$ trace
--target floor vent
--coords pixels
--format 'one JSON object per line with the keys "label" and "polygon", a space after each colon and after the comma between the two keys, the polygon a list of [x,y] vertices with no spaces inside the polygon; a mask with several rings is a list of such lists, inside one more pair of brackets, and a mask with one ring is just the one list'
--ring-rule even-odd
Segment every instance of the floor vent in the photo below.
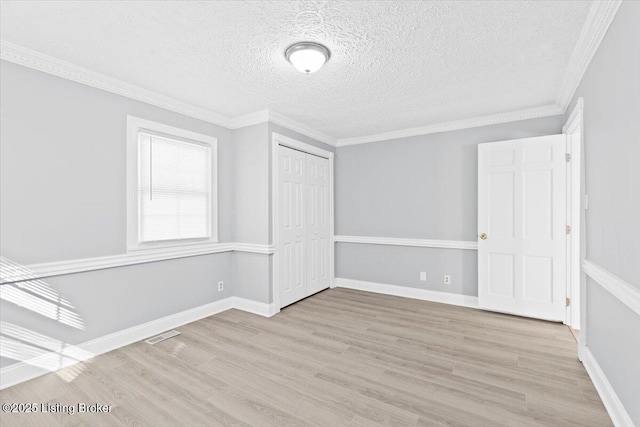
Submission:
{"label": "floor vent", "polygon": [[144,341],[150,345],[154,345],[158,343],[181,334],[180,332],[175,330],[171,330],[171,331],[166,332],[156,336],[150,338]]}

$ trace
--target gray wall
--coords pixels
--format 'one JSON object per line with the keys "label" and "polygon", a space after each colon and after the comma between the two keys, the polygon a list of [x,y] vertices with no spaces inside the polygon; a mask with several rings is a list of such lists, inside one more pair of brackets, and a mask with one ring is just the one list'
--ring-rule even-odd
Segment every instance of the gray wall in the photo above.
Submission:
{"label": "gray wall", "polygon": [[[412,287],[473,296],[477,295],[477,252],[472,250],[409,247],[340,243],[336,249],[336,258],[339,262],[336,277]],[[451,285],[443,285],[443,277],[446,273],[451,276]],[[422,270],[427,273],[426,281],[419,281],[419,274]]]}
{"label": "gray wall", "polygon": [[233,221],[233,228],[235,240],[239,242],[268,244],[270,240],[269,235],[269,229],[270,189],[269,185],[270,177],[270,154],[269,123],[262,123],[233,131],[234,155],[234,199],[235,213]]}
{"label": "gray wall", "polygon": [[[580,97],[584,97],[584,127],[586,192],[589,196],[589,208],[586,212],[586,232],[587,258],[640,290],[640,69],[640,2],[623,2],[613,22],[587,70],[567,112],[567,118]],[[640,317],[590,278],[587,283],[586,340],[588,346],[636,425],[640,424]]]}
{"label": "gray wall", "polygon": [[[13,285],[2,285],[1,291],[4,297],[0,301],[0,310],[4,334],[8,325],[14,325],[45,336],[53,342],[75,345],[109,334],[227,297],[233,295],[232,278],[232,253],[223,253],[156,262],[50,278],[38,281],[38,287],[47,291],[40,293]],[[42,345],[27,336],[22,336],[23,347],[18,349],[18,358],[0,357],[0,368],[32,358],[32,351],[41,349]],[[18,292],[22,301],[20,306],[6,300],[6,292]],[[46,294],[69,301],[70,306],[52,303]],[[225,290],[217,292],[217,283],[220,279],[225,282]],[[70,315],[55,314],[59,308],[69,309]],[[3,355],[12,351],[13,346],[3,344]],[[71,325],[64,321],[66,317],[74,319]],[[10,342],[16,341],[9,335]],[[34,282],[27,282],[28,287]]]}
{"label": "gray wall", "polygon": [[272,269],[273,255],[234,252],[233,256],[234,288],[234,295],[243,298],[267,304],[273,302],[272,293]]}
{"label": "gray wall", "polygon": [[[336,157],[336,235],[475,241],[477,225],[477,145],[480,143],[561,133],[564,116],[550,117],[351,146],[338,147]],[[477,256],[476,251],[338,243],[336,254],[336,277],[378,282],[469,295],[477,295]],[[427,282],[418,281],[420,271],[427,271]],[[451,285],[443,286],[444,274],[451,275]]]}
{"label": "gray wall", "polygon": [[587,278],[587,346],[591,352],[636,426],[640,426],[640,316],[596,282]]}
{"label": "gray wall", "polygon": [[[132,115],[213,136],[218,138],[218,225],[220,242],[271,243],[271,132],[275,131],[325,149],[333,148],[280,126],[264,123],[233,131],[208,123],[11,63],[2,61],[1,66],[0,225],[0,254],[21,265],[126,254],[126,116]],[[13,325],[47,337],[51,340],[74,345],[233,295],[265,303],[272,302],[272,256],[235,252],[178,259],[49,278],[37,283],[53,295],[69,301],[71,314],[83,327],[77,328],[47,316],[47,296],[12,285],[3,285],[0,301],[1,320],[5,326]],[[0,355],[0,367],[6,367],[28,357],[28,348],[17,349],[20,355]],[[12,292],[35,303],[29,307],[9,301]],[[222,279],[225,283],[225,290],[218,293],[216,284]]]}
{"label": "gray wall", "polygon": [[[234,173],[235,177],[234,190],[234,235],[237,242],[270,244],[270,234],[270,153],[269,123],[262,123],[233,131],[234,149]],[[270,303],[271,276],[270,271],[271,255],[234,252],[233,257],[234,287],[236,296],[264,303]]]}
{"label": "gray wall", "polygon": [[587,212],[587,257],[640,289],[640,205],[640,49],[630,49],[629,46],[640,46],[640,2],[623,2],[609,30],[587,70],[567,112],[567,119],[579,97],[584,97],[584,127],[585,137],[586,191],[589,196],[589,208]]}
{"label": "gray wall", "polygon": [[[7,62],[0,63],[1,120],[0,135],[0,252],[2,256],[20,264],[60,261],[126,253],[126,118],[128,114],[218,137],[219,227],[220,241],[232,241],[233,187],[233,144],[230,130],[126,98]],[[233,295],[233,254],[225,253],[130,266],[45,279],[41,285],[70,302],[84,329],[73,328],[46,316],[46,296],[34,292],[21,296],[39,302],[32,310],[7,301],[7,292],[23,291],[13,286],[2,286],[0,309],[2,322],[22,327],[55,340],[75,344]],[[16,361],[4,356],[0,361],[2,368]],[[216,283],[225,280],[225,290],[218,293]]]}
{"label": "gray wall", "polygon": [[132,115],[205,134],[218,138],[219,241],[230,241],[232,237],[233,187],[233,147],[230,130],[140,102],[7,62],[3,60],[0,65],[1,112],[0,207],[0,253],[14,261],[27,264],[120,254],[126,253],[126,115]]}

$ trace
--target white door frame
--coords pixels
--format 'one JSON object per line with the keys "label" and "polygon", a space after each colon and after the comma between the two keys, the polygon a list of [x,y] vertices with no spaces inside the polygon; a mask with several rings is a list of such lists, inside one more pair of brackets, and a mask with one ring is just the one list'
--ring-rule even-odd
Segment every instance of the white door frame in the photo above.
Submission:
{"label": "white door frame", "polygon": [[272,191],[271,204],[273,247],[274,247],[272,271],[272,296],[276,314],[281,310],[280,292],[279,271],[279,255],[278,251],[279,237],[279,229],[278,225],[279,215],[279,164],[278,147],[281,145],[307,153],[328,159],[329,163],[329,214],[330,234],[329,251],[330,287],[335,287],[334,256],[334,153],[288,137],[273,131],[271,142],[271,187]]}
{"label": "white door frame", "polygon": [[566,319],[564,323],[575,329],[581,329],[584,331],[580,335],[581,340],[587,336],[584,332],[585,326],[586,298],[585,279],[581,271],[581,261],[585,256],[585,244],[583,198],[585,184],[584,169],[582,163],[584,144],[583,108],[584,103],[583,98],[579,98],[563,129],[563,133],[567,135],[567,152],[570,156],[570,162],[567,169],[567,224],[572,228],[567,240],[567,296],[571,302],[567,308]]}

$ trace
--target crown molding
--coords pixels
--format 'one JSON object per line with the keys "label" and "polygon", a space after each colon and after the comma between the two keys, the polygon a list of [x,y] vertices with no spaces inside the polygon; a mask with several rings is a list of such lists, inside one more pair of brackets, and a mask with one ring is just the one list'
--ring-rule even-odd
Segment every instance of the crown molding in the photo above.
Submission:
{"label": "crown molding", "polygon": [[326,144],[333,146],[337,146],[337,140],[331,136],[317,130],[273,110],[269,110],[269,121],[273,123],[277,124]]}
{"label": "crown molding", "polygon": [[593,2],[585,22],[564,74],[561,86],[555,103],[565,112],[569,105],[593,57],[611,24],[623,0],[604,0]]}
{"label": "crown molding", "polygon": [[365,136],[340,139],[337,140],[337,147],[361,144],[396,139],[465,129],[497,124],[564,114],[564,110],[554,104],[546,106],[488,115],[471,118],[428,125],[401,130],[369,135]]}
{"label": "crown molding", "polygon": [[258,124],[264,123],[269,121],[269,109],[265,109],[243,115],[230,119],[229,128],[232,129],[237,129],[253,125]]}
{"label": "crown molding", "polygon": [[563,114],[565,113],[592,59],[600,45],[614,18],[623,0],[601,0],[593,2],[577,42],[564,73],[561,86],[554,104],[541,107],[484,116],[435,124],[396,131],[337,140],[337,147],[436,133],[484,126]]}
{"label": "crown molding", "polygon": [[281,125],[301,134],[333,146],[335,142],[334,138],[315,129],[279,113],[266,109],[243,115],[230,118],[207,109],[189,104],[175,99],[76,65],[71,63],[24,47],[4,40],[0,40],[0,59],[102,90],[172,111],[229,129],[236,129],[269,121]]}
{"label": "crown molding", "polygon": [[229,128],[231,119],[203,108],[192,105],[157,93],[143,88],[70,63],[15,44],[4,40],[0,40],[0,55],[1,59],[96,88],[162,108],[224,127]]}
{"label": "crown molding", "polygon": [[623,0],[602,0],[593,2],[564,74],[561,86],[555,104],[538,107],[459,120],[439,123],[418,127],[369,135],[338,139],[275,111],[266,109],[231,118],[219,114],[204,108],[192,105],[75,65],[70,63],[0,39],[0,59],[5,60],[47,73],[166,109],[230,129],[235,129],[266,122],[274,123],[329,145],[339,147],[465,129],[564,114],[589,64],[603,39]]}
{"label": "crown molding", "polygon": [[230,119],[229,128],[236,129],[245,127],[266,122],[274,123],[301,134],[332,146],[336,146],[336,139],[326,134],[282,114],[270,109],[265,109]]}

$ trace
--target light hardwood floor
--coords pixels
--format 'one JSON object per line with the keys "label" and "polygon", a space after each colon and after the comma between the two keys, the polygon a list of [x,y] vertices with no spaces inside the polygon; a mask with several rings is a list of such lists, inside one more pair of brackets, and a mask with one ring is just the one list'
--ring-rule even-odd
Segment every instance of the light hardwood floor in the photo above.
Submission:
{"label": "light hardwood floor", "polygon": [[183,326],[181,335],[154,346],[140,342],[0,392],[2,402],[98,403],[114,405],[111,414],[68,415],[58,414],[0,414],[1,426],[26,425],[49,426],[123,426],[312,426],[607,426],[612,424],[591,382],[576,355],[576,344],[569,329],[563,325],[453,306],[335,288],[316,295],[287,308],[271,319],[233,310]]}

